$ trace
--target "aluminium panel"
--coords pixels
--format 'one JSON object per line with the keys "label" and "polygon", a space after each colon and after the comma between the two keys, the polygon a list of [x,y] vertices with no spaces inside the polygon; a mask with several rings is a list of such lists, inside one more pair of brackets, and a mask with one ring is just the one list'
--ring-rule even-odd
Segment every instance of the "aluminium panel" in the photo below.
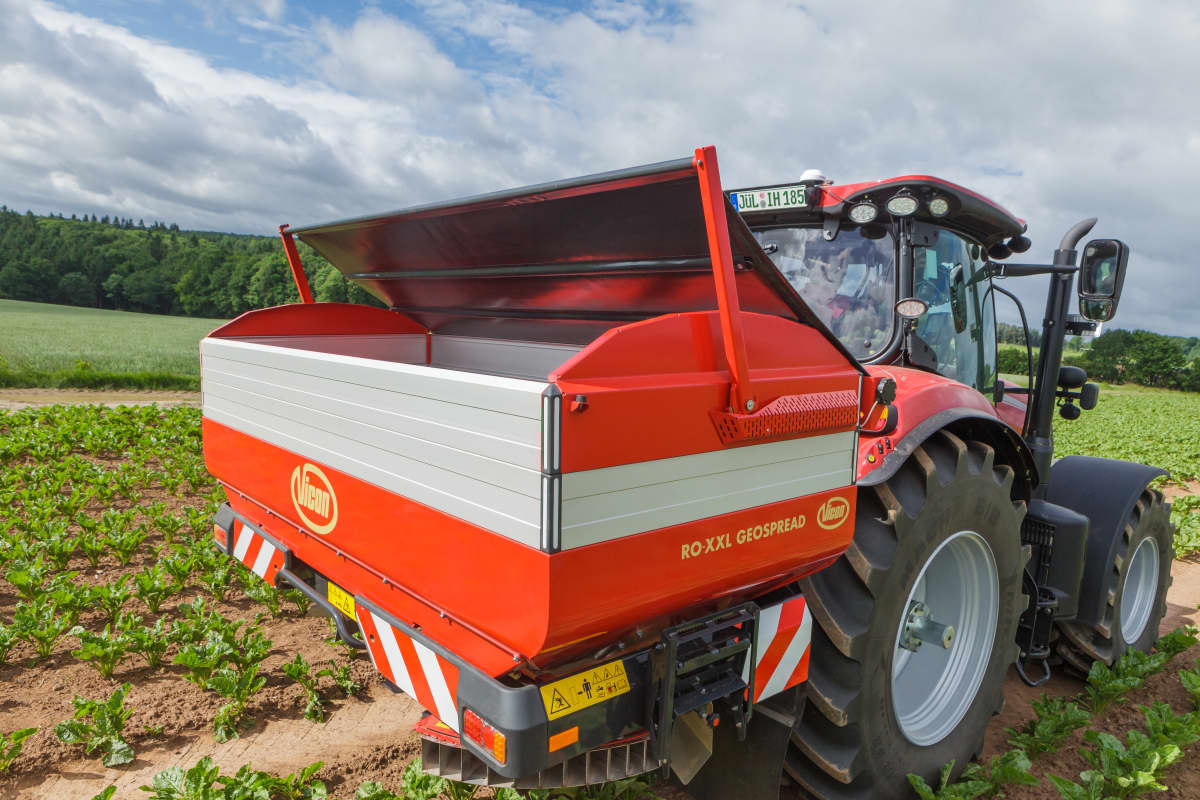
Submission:
{"label": "aluminium panel", "polygon": [[[457,461],[464,453],[479,461],[479,469],[489,469],[489,459],[532,470],[538,470],[540,450],[536,422],[507,415],[489,415],[499,418],[482,420],[488,427],[504,433],[485,433],[474,421],[487,415],[475,412],[460,427],[441,424],[428,416],[437,413],[437,407],[425,411],[425,415],[402,414],[389,410],[389,399],[398,397],[394,392],[380,392],[380,398],[368,398],[366,388],[321,380],[296,381],[293,373],[273,375],[257,369],[250,378],[234,363],[211,359],[205,362],[204,377],[209,390],[236,401],[243,392],[248,397],[257,397],[260,407],[267,399],[299,406],[307,412],[334,416],[353,424],[368,426],[395,442],[394,449],[418,460],[439,463],[442,456]],[[436,404],[444,409],[447,404]]]}
{"label": "aluminium panel", "polygon": [[468,450],[449,447],[418,437],[402,434],[378,425],[360,422],[335,409],[333,413],[315,408],[308,397],[297,397],[293,403],[224,384],[214,377],[209,379],[208,404],[214,407],[239,408],[242,415],[254,419],[287,421],[296,430],[320,430],[343,437],[347,442],[373,448],[405,460],[418,472],[427,466],[534,497],[539,496],[540,470],[521,467],[507,462],[482,456]]}
{"label": "aluminium panel", "polygon": [[582,346],[572,345],[436,334],[431,337],[431,361],[433,366],[506,376],[545,380],[549,374],[581,350]]}
{"label": "aluminium panel", "polygon": [[240,336],[235,340],[243,342],[332,354],[354,356],[375,360],[424,365],[426,356],[426,334],[294,334],[271,336]]}
{"label": "aluminium panel", "polygon": [[269,367],[406,393],[446,402],[470,405],[504,413],[540,418],[540,395],[547,383],[443,369],[428,366],[379,361],[351,356],[312,352],[239,341],[207,338],[201,342],[202,356],[213,355],[259,367]]}
{"label": "aluminium panel", "polygon": [[853,484],[853,475],[847,456],[853,445],[854,433],[849,431],[566,474],[562,476],[561,547],[565,550],[798,497]]}
{"label": "aluminium panel", "polygon": [[354,414],[367,415],[363,421],[371,421],[370,414],[377,413],[386,418],[387,427],[406,432],[414,428],[420,435],[451,446],[461,446],[461,441],[479,437],[483,440],[477,444],[485,454],[500,458],[512,448],[523,453],[511,457],[513,463],[526,464],[524,450],[540,448],[541,425],[540,416],[522,416],[498,412],[477,406],[431,399],[390,388],[381,388],[314,375],[261,366],[248,367],[245,363],[211,355],[204,358],[203,369],[204,380],[219,378],[227,382],[240,381],[249,389],[259,392],[263,384],[276,387],[279,397],[291,398],[298,394],[322,398],[359,407]]}

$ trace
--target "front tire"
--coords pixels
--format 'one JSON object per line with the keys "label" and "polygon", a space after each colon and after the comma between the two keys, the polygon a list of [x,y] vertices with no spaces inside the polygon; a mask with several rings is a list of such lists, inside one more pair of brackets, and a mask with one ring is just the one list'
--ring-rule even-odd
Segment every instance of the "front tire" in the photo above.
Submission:
{"label": "front tire", "polygon": [[[793,732],[785,769],[806,790],[822,798],[899,798],[912,796],[905,774],[916,773],[932,781],[945,763],[954,760],[959,770],[980,750],[987,722],[1000,705],[1005,674],[1016,653],[1015,628],[1025,604],[1021,582],[1023,558],[1019,532],[1026,505],[1011,500],[1013,469],[996,463],[992,447],[941,431],[916,449],[899,471],[882,485],[860,488],[854,540],[836,564],[800,582],[815,621],[805,708]],[[914,628],[914,602],[927,607],[929,620],[958,626],[948,647],[922,625]],[[913,630],[925,632],[920,646],[911,640]]]}
{"label": "front tire", "polygon": [[1122,526],[1112,566],[1101,589],[1106,595],[1103,617],[1096,626],[1070,622],[1059,624],[1060,637],[1055,648],[1065,663],[1082,674],[1087,674],[1092,663],[1099,661],[1110,665],[1131,649],[1148,652],[1157,640],[1159,626],[1166,610],[1166,594],[1171,582],[1171,565],[1173,558],[1173,527],[1170,521],[1170,508],[1159,491],[1147,488],[1142,493]]}

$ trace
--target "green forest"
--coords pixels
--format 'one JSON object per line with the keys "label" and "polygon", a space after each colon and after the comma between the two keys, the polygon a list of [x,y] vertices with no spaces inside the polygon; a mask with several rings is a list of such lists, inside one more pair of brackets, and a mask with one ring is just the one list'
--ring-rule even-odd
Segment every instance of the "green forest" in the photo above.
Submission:
{"label": "green forest", "polygon": [[[0,297],[77,306],[209,318],[230,318],[248,310],[299,300],[278,238],[180,230],[178,226],[110,217],[80,219],[19,213],[0,205]],[[302,243],[298,246],[316,300],[378,303],[369,294],[347,281],[321,257]]]}

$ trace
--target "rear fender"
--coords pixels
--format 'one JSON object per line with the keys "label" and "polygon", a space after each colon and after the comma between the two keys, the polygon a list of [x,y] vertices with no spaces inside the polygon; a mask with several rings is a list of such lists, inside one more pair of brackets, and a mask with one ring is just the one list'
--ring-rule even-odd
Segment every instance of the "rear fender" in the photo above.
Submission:
{"label": "rear fender", "polygon": [[1125,523],[1140,496],[1154,478],[1169,474],[1164,469],[1132,462],[1087,456],[1067,456],[1055,462],[1050,471],[1047,499],[1051,502],[1071,509],[1089,518],[1090,528],[1085,554],[1085,562],[1076,621],[1081,624],[1096,625],[1102,620],[1106,601],[1106,579],[1113,564]]}
{"label": "rear fender", "polygon": [[[997,463],[1009,464],[1015,472],[1013,488],[1014,499],[1029,500],[1038,481],[1037,471],[1029,448],[1014,429],[987,412],[971,408],[949,408],[936,413],[911,428],[889,449],[885,446],[884,453],[880,452],[878,437],[861,437],[858,479],[859,486],[872,486],[882,483],[894,475],[917,447],[938,431],[945,429],[964,439],[981,441],[989,445],[997,452]],[[876,459],[873,463],[868,460],[872,455]]]}

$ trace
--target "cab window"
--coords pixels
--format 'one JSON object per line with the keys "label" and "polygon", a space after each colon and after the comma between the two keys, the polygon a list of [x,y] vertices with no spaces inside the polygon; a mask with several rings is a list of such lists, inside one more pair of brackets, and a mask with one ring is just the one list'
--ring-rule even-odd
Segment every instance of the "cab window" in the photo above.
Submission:
{"label": "cab window", "polygon": [[981,247],[947,230],[939,230],[932,246],[914,248],[914,293],[930,307],[917,323],[916,333],[936,353],[938,373],[989,394],[993,391],[997,377],[994,303]]}

